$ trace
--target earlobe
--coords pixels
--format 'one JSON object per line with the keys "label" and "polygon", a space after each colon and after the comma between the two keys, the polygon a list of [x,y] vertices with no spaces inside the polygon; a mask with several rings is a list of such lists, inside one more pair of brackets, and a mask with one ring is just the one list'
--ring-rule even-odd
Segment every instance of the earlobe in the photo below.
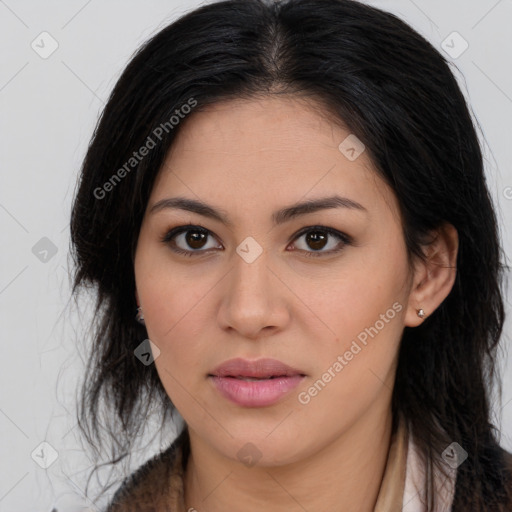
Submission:
{"label": "earlobe", "polygon": [[424,252],[426,256],[424,261],[418,260],[415,267],[413,283],[410,291],[407,311],[404,320],[404,324],[409,327],[415,327],[419,325],[434,312],[449,294],[455,281],[457,269],[458,234],[454,226],[449,223],[445,223],[434,232],[434,240],[427,245]]}

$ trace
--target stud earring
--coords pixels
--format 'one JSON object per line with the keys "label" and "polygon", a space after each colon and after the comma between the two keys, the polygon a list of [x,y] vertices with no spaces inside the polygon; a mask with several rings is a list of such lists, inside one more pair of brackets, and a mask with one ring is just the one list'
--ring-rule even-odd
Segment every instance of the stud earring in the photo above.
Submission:
{"label": "stud earring", "polygon": [[140,323],[144,325],[145,323],[141,306],[137,307],[136,320]]}
{"label": "stud earring", "polygon": [[417,312],[418,317],[423,318],[425,317],[425,313],[423,309],[418,309]]}

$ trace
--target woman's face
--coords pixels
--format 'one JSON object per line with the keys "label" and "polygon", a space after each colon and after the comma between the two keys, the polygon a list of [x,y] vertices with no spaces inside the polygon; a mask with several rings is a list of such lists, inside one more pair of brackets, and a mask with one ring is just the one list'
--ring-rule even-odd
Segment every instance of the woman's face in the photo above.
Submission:
{"label": "woman's face", "polygon": [[[139,236],[135,262],[137,295],[144,314],[149,339],[161,350],[155,362],[163,386],[188,425],[192,435],[230,459],[241,460],[247,453],[259,465],[280,465],[307,458],[354,429],[371,436],[372,426],[389,415],[396,359],[401,334],[411,314],[410,296],[411,280],[396,197],[374,170],[367,154],[349,137],[349,132],[331,124],[301,100],[284,97],[224,102],[195,113],[183,124],[153,188]],[[215,378],[211,376],[218,365],[236,357],[251,361],[273,358],[297,370],[300,376],[281,379],[278,385],[268,379],[254,383],[231,377]],[[160,201],[177,197],[209,205],[201,212],[175,207],[151,208]],[[337,196],[329,208],[289,208]],[[171,230],[188,224],[193,225],[164,243],[162,239]],[[227,387],[229,396],[221,392],[216,382]],[[206,214],[211,208],[222,220]]]}

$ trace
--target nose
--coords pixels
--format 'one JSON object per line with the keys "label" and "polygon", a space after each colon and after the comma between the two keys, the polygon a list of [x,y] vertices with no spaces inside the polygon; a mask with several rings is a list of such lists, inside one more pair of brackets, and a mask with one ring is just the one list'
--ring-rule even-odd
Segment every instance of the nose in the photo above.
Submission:
{"label": "nose", "polygon": [[236,330],[240,336],[251,339],[256,339],[269,334],[277,332],[285,328],[290,320],[289,302],[290,292],[276,271],[270,268],[267,253],[264,251],[255,261],[248,263],[242,257],[235,255],[232,269],[225,278],[225,287],[222,291],[222,298],[218,313],[218,320],[221,327],[225,330]]}

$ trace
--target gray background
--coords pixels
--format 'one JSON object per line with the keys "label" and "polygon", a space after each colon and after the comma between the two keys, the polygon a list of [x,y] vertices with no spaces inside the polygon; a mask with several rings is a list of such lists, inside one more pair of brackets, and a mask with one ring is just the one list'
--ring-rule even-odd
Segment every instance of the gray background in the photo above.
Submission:
{"label": "gray background", "polygon": [[[74,416],[76,379],[82,371],[80,347],[90,320],[90,311],[83,302],[78,310],[69,303],[68,247],[70,206],[78,171],[96,121],[112,87],[136,47],[182,13],[200,4],[194,1],[163,0],[133,1],[74,0],[65,2],[0,0],[0,157],[1,161],[0,216],[3,243],[0,253],[0,308],[2,331],[2,351],[0,377],[0,512],[50,511],[54,505],[61,512],[84,510],[79,505],[91,463],[82,449]],[[448,0],[383,0],[369,2],[404,19],[442,51],[443,40],[451,47],[453,68],[482,129],[489,186],[497,206],[506,254],[512,256],[512,148],[509,125],[512,112],[511,30],[512,0]],[[512,452],[512,360],[504,350],[501,358],[504,387],[502,404],[494,404],[495,420],[502,427],[502,445]],[[58,453],[58,459],[44,470],[30,456],[46,440]],[[508,293],[508,317],[502,342],[505,349],[510,346],[512,289]],[[134,455],[133,468],[152,454],[147,449]],[[47,31],[59,48],[45,59],[39,53],[51,50],[52,39],[40,33]],[[470,47],[460,55],[464,42],[452,32],[457,31]],[[151,443],[153,452],[170,440]],[[89,510],[98,509],[88,502]]]}

